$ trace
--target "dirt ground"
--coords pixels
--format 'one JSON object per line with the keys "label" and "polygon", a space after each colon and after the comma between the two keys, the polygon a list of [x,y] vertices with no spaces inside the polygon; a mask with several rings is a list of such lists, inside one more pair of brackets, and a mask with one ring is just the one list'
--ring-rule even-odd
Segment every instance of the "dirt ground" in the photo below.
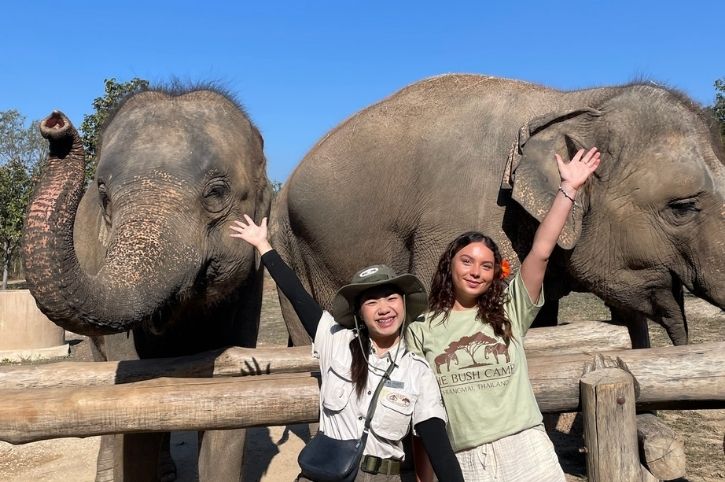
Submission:
{"label": "dirt ground", "polygon": [[[99,443],[99,436],[85,439],[73,438],[50,440],[15,446],[0,441],[0,481],[16,482],[45,481],[49,482],[94,481],[95,459]],[[725,410],[704,410],[700,411],[663,411],[659,414],[685,441],[687,457],[687,476],[680,481],[708,482],[725,480],[725,457],[723,453],[723,436],[725,432]],[[298,470],[296,459],[298,453],[310,436],[306,424],[284,427],[254,428],[249,431],[246,456],[246,481],[285,482],[294,480]],[[556,429],[550,434],[569,481],[585,480],[585,459],[578,449],[583,446],[581,417],[574,414],[564,414],[559,419]],[[725,341],[725,316],[719,310],[698,299],[687,297],[686,304],[693,344],[708,341]],[[265,289],[259,345],[286,345],[287,337],[281,318],[274,288],[270,281]],[[196,448],[196,433],[183,432],[172,435],[172,453],[177,464],[179,482],[195,482],[197,478],[195,458]],[[608,312],[600,301],[591,295],[573,294],[561,302],[560,319],[572,321],[609,318]],[[72,346],[71,360],[87,360],[90,355],[88,344],[84,337],[76,336]],[[653,346],[669,345],[665,332],[659,326],[650,325]]]}

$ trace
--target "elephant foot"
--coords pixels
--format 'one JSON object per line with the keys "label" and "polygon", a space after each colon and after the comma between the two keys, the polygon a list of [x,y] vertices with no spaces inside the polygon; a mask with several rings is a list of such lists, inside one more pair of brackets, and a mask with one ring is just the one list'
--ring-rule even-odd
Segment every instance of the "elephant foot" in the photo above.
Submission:
{"label": "elephant foot", "polygon": [[171,434],[167,432],[162,439],[157,468],[157,475],[159,482],[174,482],[177,478],[177,467],[171,456],[170,438]]}
{"label": "elephant foot", "polygon": [[176,465],[170,456],[167,458],[160,458],[157,472],[159,482],[174,482],[177,478],[177,470]]}
{"label": "elephant foot", "polygon": [[214,430],[199,432],[199,447],[198,460],[199,482],[241,482],[244,478],[244,454],[246,434],[245,429],[233,429],[231,430]]}
{"label": "elephant foot", "polygon": [[115,480],[114,470],[115,472],[114,435],[102,435],[97,461],[95,482],[114,482]]}

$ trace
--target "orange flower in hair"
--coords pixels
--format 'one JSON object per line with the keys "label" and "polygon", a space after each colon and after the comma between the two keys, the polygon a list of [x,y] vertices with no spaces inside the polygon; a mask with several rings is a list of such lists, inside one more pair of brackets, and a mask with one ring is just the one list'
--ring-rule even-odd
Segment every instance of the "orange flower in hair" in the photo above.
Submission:
{"label": "orange flower in hair", "polygon": [[506,279],[511,273],[511,267],[509,262],[507,259],[503,259],[501,263],[501,273],[500,275],[501,279]]}

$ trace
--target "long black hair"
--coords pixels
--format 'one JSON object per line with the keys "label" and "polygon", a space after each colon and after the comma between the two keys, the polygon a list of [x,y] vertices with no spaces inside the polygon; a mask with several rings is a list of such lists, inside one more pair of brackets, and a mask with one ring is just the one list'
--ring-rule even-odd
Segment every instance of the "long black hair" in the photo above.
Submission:
{"label": "long black hair", "polygon": [[502,258],[498,246],[491,238],[477,231],[469,231],[458,236],[447,246],[440,259],[432,282],[429,300],[429,309],[432,313],[431,319],[443,314],[442,323],[447,319],[455,301],[455,293],[452,278],[452,263],[455,256],[460,250],[474,242],[481,242],[494,253],[494,273],[493,280],[489,288],[476,299],[478,309],[477,318],[483,322],[491,325],[495,334],[504,339],[507,346],[513,337],[511,322],[507,319],[504,309],[504,303],[506,299],[506,284],[502,276]]}

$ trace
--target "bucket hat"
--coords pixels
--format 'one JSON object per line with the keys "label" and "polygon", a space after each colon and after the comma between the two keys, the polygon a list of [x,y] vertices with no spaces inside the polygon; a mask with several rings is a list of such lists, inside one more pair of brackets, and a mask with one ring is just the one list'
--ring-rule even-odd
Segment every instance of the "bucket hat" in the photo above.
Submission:
{"label": "bucket hat", "polygon": [[347,328],[353,328],[355,324],[354,314],[356,298],[367,289],[383,285],[391,285],[397,287],[405,296],[406,322],[410,322],[426,310],[427,304],[427,294],[423,285],[417,277],[411,274],[397,275],[393,269],[383,264],[365,267],[353,275],[351,282],[338,290],[333,300],[332,315],[339,324]]}

